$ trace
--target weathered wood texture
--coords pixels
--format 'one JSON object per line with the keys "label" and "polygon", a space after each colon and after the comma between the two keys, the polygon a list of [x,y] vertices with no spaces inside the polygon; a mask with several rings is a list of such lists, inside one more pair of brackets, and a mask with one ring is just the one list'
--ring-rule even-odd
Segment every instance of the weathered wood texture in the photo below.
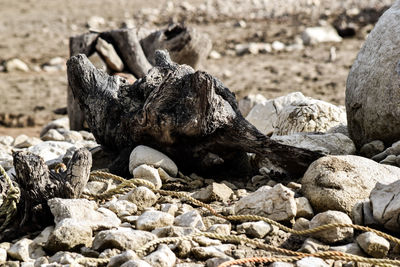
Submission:
{"label": "weathered wood texture", "polygon": [[[54,223],[53,217],[47,204],[47,200],[55,197],[66,198],[76,198],[80,196],[84,187],[88,181],[92,162],[91,153],[86,149],[82,148],[77,150],[74,154],[67,167],[67,171],[57,173],[49,169],[41,157],[28,151],[21,151],[13,153],[14,166],[16,171],[16,175],[14,181],[21,191],[21,195],[20,200],[17,206],[17,213],[10,224],[4,231],[0,233],[0,242],[12,240],[29,232],[36,231]],[[6,194],[7,188],[7,184],[0,178],[0,187],[2,192]],[[0,218],[1,223],[6,218]]]}
{"label": "weathered wood texture", "polygon": [[[134,28],[113,30],[100,33],[89,33],[70,38],[70,57],[81,53],[89,57],[95,50],[97,38],[100,37],[113,45],[117,53],[125,64],[127,72],[131,73],[137,78],[141,78],[145,76],[154,64],[154,55],[156,50],[161,49],[165,49],[170,52],[174,61],[183,64],[187,64],[196,68],[207,56],[211,49],[211,42],[207,35],[202,34],[189,27],[177,24],[172,24],[166,28],[153,32],[141,40],[138,38],[137,29]],[[70,121],[70,128],[74,130],[80,130],[84,128],[84,114],[75,100],[69,87],[67,99],[68,107],[68,114]]]}
{"label": "weathered wood texture", "polygon": [[146,76],[131,85],[121,82],[118,77],[111,76],[96,69],[84,55],[78,55],[69,59],[67,66],[68,79],[75,97],[85,112],[88,124],[97,141],[107,149],[120,155],[114,163],[116,171],[127,170],[129,153],[136,145],[143,144],[157,149],[169,155],[182,170],[200,173],[212,172],[216,175],[223,173],[233,173],[237,175],[251,166],[246,165],[247,151],[266,157],[292,174],[299,175],[303,173],[311,162],[323,155],[318,153],[277,143],[261,133],[241,115],[234,95],[217,79],[202,71],[194,71],[190,66],[173,63],[166,51],[157,51],[155,55],[155,65]]}

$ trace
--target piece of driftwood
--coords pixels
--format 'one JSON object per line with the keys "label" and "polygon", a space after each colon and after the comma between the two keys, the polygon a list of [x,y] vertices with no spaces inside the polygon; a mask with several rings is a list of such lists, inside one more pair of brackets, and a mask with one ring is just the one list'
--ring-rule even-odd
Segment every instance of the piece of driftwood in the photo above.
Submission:
{"label": "piece of driftwood", "polygon": [[145,77],[137,81],[132,85],[123,82],[117,77],[109,75],[96,69],[84,55],[78,55],[69,59],[67,63],[68,80],[74,95],[85,112],[88,124],[97,141],[107,150],[119,155],[115,161],[113,171],[127,171],[129,154],[136,145],[144,144],[164,152],[174,160],[182,170],[189,172],[206,173],[211,171],[215,174],[228,173],[239,174],[241,170],[249,171],[247,152],[263,156],[292,174],[302,175],[311,162],[322,156],[322,154],[277,143],[261,133],[241,115],[234,95],[217,79],[203,71],[195,71],[187,65],[179,65],[171,61],[166,51],[157,51],[155,57],[155,65]]}
{"label": "piece of driftwood", "polygon": [[156,31],[150,34],[145,38],[140,41],[147,58],[152,65],[155,65],[155,52],[158,50],[167,50],[169,53],[172,60],[177,63],[182,64],[186,64],[196,69],[200,64],[202,59],[206,58],[211,50],[212,45],[210,39],[205,37],[205,35],[199,33],[193,28],[178,24],[172,24],[166,28]]}
{"label": "piece of driftwood", "polygon": [[[90,152],[86,149],[82,148],[77,150],[68,164],[67,169],[58,173],[53,170],[50,170],[41,157],[28,151],[19,151],[13,153],[14,166],[16,171],[16,175],[14,181],[21,193],[19,202],[17,205],[17,212],[11,222],[4,231],[0,232],[0,242],[5,241],[10,241],[27,233],[39,230],[49,225],[54,223],[54,219],[47,204],[47,200],[55,197],[64,198],[78,198],[81,194],[89,178],[92,161]],[[4,179],[0,179],[0,190],[6,197],[8,186]],[[4,222],[5,218],[0,218],[0,225]]]}
{"label": "piece of driftwood", "polygon": [[[178,24],[172,24],[166,28],[155,31],[141,40],[138,37],[138,30],[134,28],[114,30],[100,33],[88,33],[70,38],[70,57],[81,53],[89,57],[95,50],[97,40],[98,36],[112,44],[126,67],[125,71],[131,73],[137,78],[141,78],[145,76],[154,63],[154,55],[156,50],[163,49],[170,51],[173,60],[178,63],[183,64],[187,64],[195,68],[200,64],[201,60],[206,58],[211,49],[211,41],[207,35],[200,33],[189,27]],[[68,106],[68,114],[70,122],[70,128],[74,130],[80,130],[84,129],[84,114],[75,100],[69,87],[68,88],[67,100]]]}

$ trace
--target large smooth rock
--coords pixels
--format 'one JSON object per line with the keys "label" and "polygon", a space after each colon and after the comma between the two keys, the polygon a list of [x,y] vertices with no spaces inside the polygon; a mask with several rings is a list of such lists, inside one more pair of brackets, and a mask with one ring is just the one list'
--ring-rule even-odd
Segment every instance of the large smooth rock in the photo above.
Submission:
{"label": "large smooth rock", "polygon": [[99,208],[95,202],[84,199],[68,199],[54,198],[47,201],[54,218],[56,224],[64,219],[69,218],[74,219],[82,224],[89,226],[92,230],[96,230],[107,229],[119,226],[121,222],[115,214],[110,210],[103,208]]}
{"label": "large smooth rock", "polygon": [[374,219],[388,229],[395,232],[400,232],[400,224],[398,219],[400,216],[400,179],[390,184],[385,185],[380,182],[376,184],[370,195],[370,202],[373,214]]}
{"label": "large smooth rock", "polygon": [[369,35],[352,66],[347,79],[346,88],[346,106],[349,132],[351,137],[357,146],[360,147],[364,144],[374,140],[382,140],[388,145],[399,139],[400,133],[400,63],[399,59],[400,49],[400,25],[398,22],[400,19],[400,1],[397,0],[390,9],[383,14]]}
{"label": "large smooth rock", "polygon": [[351,139],[345,135],[340,133],[325,133],[321,134],[313,133],[295,133],[297,134],[285,135],[280,136],[276,135],[272,136],[271,139],[284,144],[302,148],[314,151],[318,151],[326,154],[335,155],[345,155],[354,154],[356,151],[355,145]]}
{"label": "large smooth rock", "polygon": [[260,188],[255,192],[241,199],[235,204],[234,208],[236,214],[250,214],[264,216],[277,221],[286,221],[292,219],[296,215],[297,209],[296,211],[297,206],[294,197],[294,192],[281,184],[277,184],[272,188],[268,186],[264,186]]}
{"label": "large smooth rock", "polygon": [[176,165],[169,157],[162,153],[152,148],[143,145],[139,145],[133,149],[130,155],[129,164],[129,170],[131,174],[135,168],[143,164],[146,164],[157,168],[161,167],[167,172],[174,177],[176,177],[178,173],[178,169]]}
{"label": "large smooth rock", "polygon": [[351,215],[352,208],[357,202],[367,198],[378,181],[382,183],[388,184],[400,179],[400,168],[379,164],[369,159],[357,156],[350,155],[346,156],[326,156],[319,159],[311,164],[301,180],[302,188],[301,190],[304,196],[308,198],[315,212],[320,212],[328,210],[336,210],[345,212]]}
{"label": "large smooth rock", "polygon": [[38,144],[34,146],[28,148],[28,152],[29,151],[42,157],[47,164],[51,164],[57,162],[62,162],[62,159],[69,149],[75,150],[73,149],[77,147],[76,146],[68,142],[58,141],[46,141]]}

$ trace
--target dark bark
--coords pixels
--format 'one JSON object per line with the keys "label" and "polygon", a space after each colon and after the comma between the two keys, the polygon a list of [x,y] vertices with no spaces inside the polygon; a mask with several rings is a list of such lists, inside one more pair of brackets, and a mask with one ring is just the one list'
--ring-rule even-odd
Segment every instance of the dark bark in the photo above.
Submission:
{"label": "dark bark", "polygon": [[155,67],[143,78],[132,85],[120,83],[117,78],[97,70],[84,55],[73,56],[67,63],[68,79],[74,94],[85,113],[88,124],[97,141],[110,151],[116,153],[120,152],[119,163],[124,162],[125,166],[114,162],[118,166],[127,169],[127,153],[137,145],[142,144],[155,148],[167,154],[185,171],[194,171],[198,173],[212,173],[216,175],[225,173],[244,174],[237,171],[249,168],[246,152],[250,152],[266,157],[292,174],[301,176],[312,161],[322,156],[322,154],[277,143],[261,133],[241,115],[234,95],[217,79],[202,71],[195,72],[190,66],[174,64],[166,51],[157,51],[155,58]]}
{"label": "dark bark", "polygon": [[[100,33],[88,33],[70,38],[70,55],[84,54],[89,57],[95,50],[95,45],[99,36],[113,45],[116,51],[126,66],[128,71],[138,78],[144,77],[151,68],[154,63],[154,55],[156,50],[163,49],[170,51],[173,60],[181,64],[187,64],[193,67],[197,67],[201,60],[206,58],[211,49],[211,40],[205,35],[199,33],[193,29],[179,24],[173,24],[168,27],[154,32],[142,40],[138,39],[137,33],[136,29],[123,29],[108,31]],[[80,130],[84,129],[84,113],[80,108],[77,102],[74,98],[70,88],[68,87],[67,99],[68,107],[68,114],[70,121],[70,128],[73,130]]]}
{"label": "dark bark", "polygon": [[[89,178],[89,174],[92,162],[91,155],[87,149],[78,149],[74,154],[67,167],[67,171],[57,173],[49,169],[41,157],[28,151],[13,152],[14,166],[16,171],[15,184],[19,187],[21,194],[20,200],[17,206],[17,212],[11,223],[0,235],[0,242],[5,241],[9,241],[30,232],[39,230],[49,225],[54,223],[53,217],[47,204],[47,200],[55,197],[64,198],[75,198],[79,197]],[[0,184],[4,195],[7,185],[1,180]]]}
{"label": "dark bark", "polygon": [[205,34],[200,33],[193,28],[184,26],[179,24],[173,24],[168,27],[154,32],[140,41],[147,58],[151,64],[155,65],[155,52],[158,50],[167,50],[169,53],[172,60],[177,63],[182,64],[186,64],[196,69],[203,59],[207,58],[212,46],[211,41]]}
{"label": "dark bark", "polygon": [[[70,57],[78,54],[84,54],[89,56],[95,51],[95,47],[98,34],[96,33],[86,33],[81,35],[70,37],[69,43]],[[68,115],[70,122],[70,128],[73,130],[80,130],[84,129],[84,115],[77,102],[74,98],[71,90],[68,85],[67,92],[67,109]]]}

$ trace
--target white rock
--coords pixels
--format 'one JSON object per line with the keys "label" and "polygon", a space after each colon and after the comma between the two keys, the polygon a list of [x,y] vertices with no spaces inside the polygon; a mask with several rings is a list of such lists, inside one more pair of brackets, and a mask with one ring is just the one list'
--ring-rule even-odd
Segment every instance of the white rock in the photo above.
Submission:
{"label": "white rock", "polygon": [[305,45],[316,44],[326,42],[340,42],[343,40],[342,39],[334,28],[330,26],[325,26],[321,27],[312,27],[306,28],[304,32],[302,33],[301,37]]}
{"label": "white rock", "polygon": [[216,60],[221,58],[221,54],[218,52],[214,50],[212,50],[209,55],[209,58],[214,59]]}
{"label": "white rock", "polygon": [[7,146],[11,146],[13,144],[14,140],[15,139],[11,136],[0,136],[0,144],[6,145]]}
{"label": "white rock", "polygon": [[4,263],[7,259],[7,250],[3,248],[0,248],[0,263]]}
{"label": "white rock", "polygon": [[21,60],[17,58],[16,58],[8,60],[5,64],[5,67],[8,73],[9,72],[17,71],[28,72],[29,70],[29,68],[27,64]]}
{"label": "white rock", "polygon": [[191,251],[195,258],[199,260],[203,260],[215,257],[224,258],[228,256],[224,253],[230,250],[235,246],[231,244],[222,244],[222,245],[203,247],[193,247]]}
{"label": "white rock", "polygon": [[271,46],[272,46],[272,49],[276,51],[281,51],[285,50],[285,44],[279,41],[274,41]]}
{"label": "white rock", "polygon": [[228,186],[222,183],[213,183],[202,189],[192,194],[192,197],[203,202],[219,201],[226,202],[229,200],[234,193]]}
{"label": "white rock", "polygon": [[130,155],[129,164],[129,170],[131,174],[135,168],[140,165],[145,164],[150,165],[156,168],[161,167],[167,172],[174,177],[177,177],[178,169],[175,163],[168,157],[164,154],[156,150],[146,146],[140,145],[134,149]]}
{"label": "white rock", "polygon": [[353,142],[350,138],[343,134],[339,133],[325,133],[321,134],[315,133],[297,133],[289,135],[273,135],[271,139],[284,144],[306,149],[314,151],[318,151],[325,154],[336,155],[347,155],[356,153],[356,148]]}
{"label": "white rock", "polygon": [[123,250],[129,249],[134,251],[140,248],[149,242],[155,239],[157,237],[153,234],[145,231],[131,229],[131,228],[119,227],[115,229],[101,231],[97,233],[94,239],[92,248],[96,250],[101,251],[108,248],[115,248]]}
{"label": "white rock", "polygon": [[[352,224],[350,217],[346,214],[342,212],[330,210],[325,212],[320,213],[313,217],[313,218],[310,222],[310,229],[312,229],[324,225],[333,223]],[[331,229],[318,232],[313,234],[314,237],[328,244],[332,244],[338,242],[351,239],[353,236],[353,228],[336,227]]]}
{"label": "white rock", "polygon": [[211,226],[210,227],[207,231],[210,232],[223,235],[229,235],[231,230],[231,225],[229,224],[215,224]]}
{"label": "white rock", "polygon": [[31,239],[23,238],[14,243],[10,248],[9,248],[7,252],[9,256],[15,259],[25,262],[33,261],[33,260],[30,255],[30,251],[32,251],[32,245],[33,241]]}
{"label": "white rock", "polygon": [[175,218],[174,223],[175,226],[188,227],[193,227],[198,229],[202,231],[206,230],[202,218],[198,212],[197,210],[191,210],[180,215]]}
{"label": "white rock", "polygon": [[73,144],[67,142],[57,141],[46,141],[38,144],[34,146],[28,148],[28,151],[38,155],[43,158],[46,163],[46,164],[50,165],[53,163],[58,162],[62,162],[62,159],[68,149],[75,147]]}
{"label": "white rock", "polygon": [[138,259],[136,260],[132,260],[128,261],[121,265],[121,267],[153,267],[145,261],[143,260]]}
{"label": "white rock", "polygon": [[160,210],[163,212],[165,212],[171,214],[173,216],[175,216],[175,214],[178,210],[178,206],[176,204],[166,203],[165,204],[161,204],[161,206]]}
{"label": "white rock", "polygon": [[49,237],[46,246],[46,250],[53,252],[69,250],[73,249],[79,246],[83,246],[90,247],[92,243],[92,230],[90,225],[81,222],[74,219],[66,218],[59,222],[56,226],[54,230]]}
{"label": "white rock", "polygon": [[151,166],[144,164],[141,165],[137,167],[132,171],[132,176],[133,174],[134,178],[138,178],[142,179],[147,180],[153,183],[156,189],[160,189],[162,186],[162,182],[158,170]]}
{"label": "white rock", "polygon": [[200,232],[199,230],[193,227],[189,227],[169,226],[165,226],[167,227],[158,228],[152,231],[153,234],[160,238],[163,237],[176,237],[185,236]]}
{"label": "white rock", "polygon": [[155,229],[156,228],[164,227],[170,225],[174,224],[174,217],[171,215],[167,213],[159,211],[146,211],[140,216],[139,217],[136,222],[136,229],[150,231]]}
{"label": "white rock", "polygon": [[59,267],[60,264],[76,265],[77,263],[76,259],[80,259],[84,257],[78,253],[70,252],[59,251],[51,257],[49,258],[49,262],[52,263],[58,263],[58,265],[51,265],[49,266],[55,267]]}
{"label": "white rock", "polygon": [[110,68],[115,71],[120,72],[124,69],[124,65],[122,61],[115,50],[112,44],[111,44],[99,37],[98,39],[97,37],[96,49],[103,57]]}
{"label": "white rock", "polygon": [[144,256],[144,260],[154,267],[171,267],[175,266],[176,258],[175,254],[174,254],[168,246],[164,244],[160,244],[162,245],[159,245],[157,250],[154,252],[145,257]]}
{"label": "white rock", "polygon": [[157,200],[157,196],[149,189],[147,187],[139,186],[128,193],[124,195],[119,198],[121,200],[126,200],[130,201],[135,204],[139,210],[142,210],[148,207],[151,207]]}
{"label": "white rock", "polygon": [[40,138],[44,141],[65,141],[65,137],[61,134],[55,129],[50,129]]}
{"label": "white rock", "polygon": [[297,209],[296,217],[312,218],[314,215],[313,209],[312,208],[307,198],[303,197],[298,197],[300,198],[295,198],[296,205]]}
{"label": "white rock", "polygon": [[359,235],[356,240],[360,247],[369,255],[375,258],[383,258],[388,254],[390,247],[390,243],[385,238],[381,237],[376,234],[372,232],[366,232]]}
{"label": "white rock", "polygon": [[137,254],[131,250],[126,250],[126,251],[120,254],[110,258],[110,260],[108,264],[107,263],[107,267],[119,267],[125,263],[131,260],[137,260],[138,258]]}
{"label": "white rock", "polygon": [[329,267],[330,265],[326,263],[323,259],[314,257],[306,257],[296,262],[296,267]]}
{"label": "white rock", "polygon": [[72,143],[74,143],[74,144],[78,142],[83,141],[83,138],[81,134],[77,131],[69,130],[65,130],[62,134],[65,139],[65,141]]}
{"label": "white rock", "polygon": [[103,208],[98,208],[97,204],[94,201],[90,201],[86,199],[66,199],[54,198],[47,201],[54,218],[56,224],[66,218],[74,219],[82,224],[90,226],[92,230],[106,229],[119,226],[121,222],[115,214],[111,211],[107,209]]}
{"label": "white rock", "polygon": [[263,221],[259,221],[255,222],[246,222],[242,224],[237,226],[237,232],[240,233],[245,233],[250,236],[252,237],[259,238],[264,238],[268,233],[272,232],[273,229],[271,225]]}
{"label": "white rock", "polygon": [[246,117],[249,113],[252,108],[257,104],[264,103],[268,101],[263,95],[259,94],[249,94],[238,102],[238,106],[241,113],[242,113],[243,117]]}
{"label": "white rock", "polygon": [[278,117],[278,113],[286,106],[293,102],[305,101],[306,97],[302,93],[298,92],[294,92],[287,95],[283,96],[257,104],[252,108],[246,118],[249,122],[253,124],[258,130],[267,135],[271,135],[274,131],[274,126],[276,121]]}
{"label": "white rock", "polygon": [[327,156],[319,159],[311,164],[301,180],[302,188],[301,190],[303,194],[310,202],[315,212],[319,212],[329,210],[336,210],[345,212],[351,214],[352,209],[357,202],[368,197],[377,182],[388,184],[399,179],[400,175],[400,169],[392,166],[382,165],[362,157],[349,155],[347,156]]}
{"label": "white rock", "polygon": [[339,125],[346,125],[347,123],[346,113],[344,107],[339,107],[324,101],[308,98],[304,98],[289,103],[282,108],[278,113],[274,126],[274,135],[287,135],[302,132],[328,132],[330,129]]}
{"label": "white rock", "polygon": [[346,84],[346,106],[348,118],[348,123],[349,132],[351,137],[358,147],[373,140],[381,140],[388,144],[397,141],[400,135],[400,114],[399,110],[400,98],[399,82],[400,68],[398,55],[400,54],[400,46],[396,45],[400,42],[400,26],[397,22],[400,14],[400,1],[396,0],[391,7],[380,18],[364,43],[353,64],[348,76]]}
{"label": "white rock", "polygon": [[41,131],[40,136],[41,137],[46,134],[47,131],[51,129],[62,129],[69,130],[69,119],[68,117],[64,117],[50,122],[43,127]]}
{"label": "white rock", "polygon": [[[400,215],[400,180],[391,183],[386,185],[379,181],[371,192],[370,197],[370,201],[374,219],[384,226],[385,228],[395,232],[400,232],[399,223],[397,219]],[[386,165],[381,165],[384,166],[395,168],[400,171],[400,169],[398,168]]]}
{"label": "white rock", "polygon": [[137,211],[137,205],[127,200],[118,200],[114,198],[103,205],[102,206],[109,209],[115,213],[119,217],[129,216],[135,214]]}
{"label": "white rock", "polygon": [[291,220],[296,214],[296,203],[294,197],[294,192],[281,184],[278,184],[271,188],[268,186],[264,186],[260,188],[255,192],[239,200],[235,205],[235,214],[252,214],[256,215],[265,216],[271,219],[278,221],[284,221]]}

